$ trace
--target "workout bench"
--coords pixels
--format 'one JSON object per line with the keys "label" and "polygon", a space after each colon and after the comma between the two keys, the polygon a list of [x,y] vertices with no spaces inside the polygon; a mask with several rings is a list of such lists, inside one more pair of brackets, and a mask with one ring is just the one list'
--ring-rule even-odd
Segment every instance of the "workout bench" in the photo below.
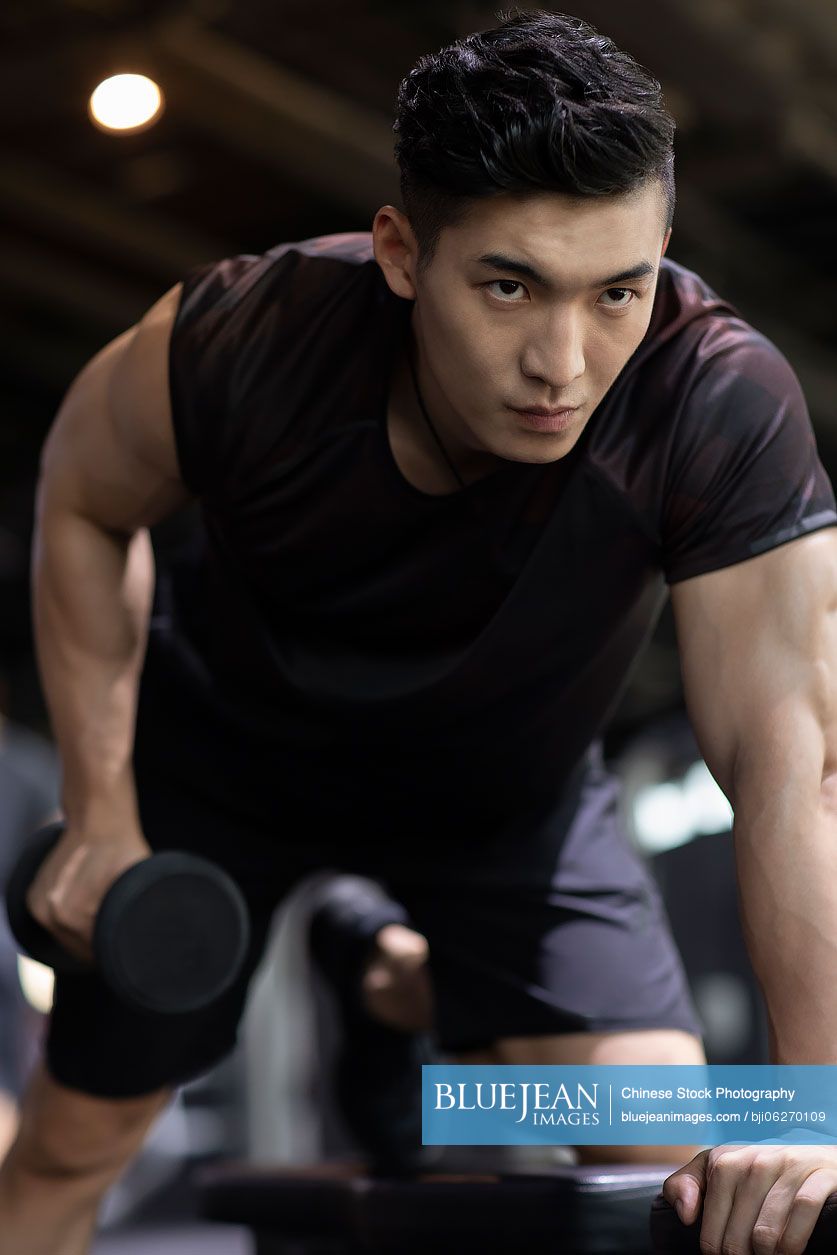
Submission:
{"label": "workout bench", "polygon": [[[699,1222],[685,1227],[659,1192],[673,1165],[555,1166],[531,1172],[445,1174],[431,1172],[408,1178],[369,1177],[360,1164],[328,1163],[310,1167],[265,1167],[244,1163],[219,1163],[203,1168],[197,1178],[205,1217],[252,1228],[255,1255],[473,1255],[659,1255],[699,1255]],[[837,1248],[837,1193],[827,1201],[807,1248],[807,1255],[833,1255]]]}

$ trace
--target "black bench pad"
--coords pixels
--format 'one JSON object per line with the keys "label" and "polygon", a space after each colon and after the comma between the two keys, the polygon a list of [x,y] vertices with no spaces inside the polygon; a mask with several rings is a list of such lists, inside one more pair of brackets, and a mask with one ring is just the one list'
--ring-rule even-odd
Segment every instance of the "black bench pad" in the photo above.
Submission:
{"label": "black bench pad", "polygon": [[[247,1163],[218,1163],[203,1168],[196,1177],[205,1217],[251,1227],[255,1235],[257,1255],[334,1255],[372,1253],[379,1255],[504,1255],[525,1250],[528,1255],[699,1255],[700,1221],[685,1227],[660,1192],[663,1182],[676,1169],[670,1164],[593,1166],[563,1165],[523,1172],[430,1172],[407,1178],[370,1177],[362,1164],[339,1162],[306,1167],[264,1167]],[[837,1193],[828,1200],[807,1248],[807,1255],[837,1254]]]}
{"label": "black bench pad", "polygon": [[526,1173],[428,1173],[404,1179],[367,1176],[362,1165],[330,1164],[307,1168],[273,1168],[227,1163],[204,1168],[197,1178],[207,1218],[250,1226],[257,1236],[259,1253],[316,1250],[434,1255],[463,1255],[471,1251],[489,1255],[524,1250],[531,1255],[648,1255],[650,1207],[672,1165],[594,1167],[562,1166]]}

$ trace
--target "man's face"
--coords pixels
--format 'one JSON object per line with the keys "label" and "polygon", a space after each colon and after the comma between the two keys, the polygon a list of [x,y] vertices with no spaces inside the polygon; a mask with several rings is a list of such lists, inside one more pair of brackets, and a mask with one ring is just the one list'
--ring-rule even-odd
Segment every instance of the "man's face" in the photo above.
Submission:
{"label": "man's face", "polygon": [[[427,389],[426,403],[461,451],[541,464],[564,457],[574,446],[591,415],[645,335],[650,320],[661,255],[664,251],[662,191],[656,182],[626,196],[578,201],[551,192],[523,199],[504,196],[477,203],[461,224],[443,229],[431,266],[415,276],[416,298],[412,317]],[[516,411],[531,407],[578,407],[562,430],[548,429]]]}

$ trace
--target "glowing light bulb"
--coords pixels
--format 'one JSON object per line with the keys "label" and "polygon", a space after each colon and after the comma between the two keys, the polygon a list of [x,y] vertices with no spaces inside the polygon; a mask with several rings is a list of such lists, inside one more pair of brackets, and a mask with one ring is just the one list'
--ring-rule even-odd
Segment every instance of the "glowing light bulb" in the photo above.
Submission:
{"label": "glowing light bulb", "polygon": [[158,85],[147,76],[125,72],[103,80],[92,93],[89,103],[89,113],[94,124],[104,131],[125,133],[139,130],[153,123],[161,114],[163,107],[163,95]]}

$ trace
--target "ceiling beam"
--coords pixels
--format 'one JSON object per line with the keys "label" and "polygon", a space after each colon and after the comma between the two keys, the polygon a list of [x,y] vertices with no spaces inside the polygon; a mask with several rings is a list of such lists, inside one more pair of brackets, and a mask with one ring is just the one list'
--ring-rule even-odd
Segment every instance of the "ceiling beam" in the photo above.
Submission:
{"label": "ceiling beam", "polygon": [[247,152],[261,163],[358,212],[370,213],[397,194],[397,174],[392,152],[394,139],[391,118],[241,45],[185,14],[156,23],[149,29],[148,56],[170,80],[169,97],[172,104],[192,125],[212,134],[237,152]]}
{"label": "ceiling beam", "polygon": [[24,222],[45,226],[69,246],[79,246],[93,253],[106,254],[120,262],[147,273],[152,281],[167,282],[204,261],[224,255],[227,250],[223,243],[197,228],[179,226],[146,205],[138,206],[120,201],[115,196],[49,165],[7,150],[0,152],[0,197],[5,207],[22,216]]}
{"label": "ceiling beam", "polygon": [[58,314],[72,318],[75,324],[81,323],[115,333],[131,325],[153,301],[154,297],[143,284],[132,283],[127,279],[109,277],[101,267],[89,265],[71,259],[67,253],[33,244],[19,238],[10,246],[0,249],[0,288],[5,296],[13,292],[35,303],[47,305]]}

